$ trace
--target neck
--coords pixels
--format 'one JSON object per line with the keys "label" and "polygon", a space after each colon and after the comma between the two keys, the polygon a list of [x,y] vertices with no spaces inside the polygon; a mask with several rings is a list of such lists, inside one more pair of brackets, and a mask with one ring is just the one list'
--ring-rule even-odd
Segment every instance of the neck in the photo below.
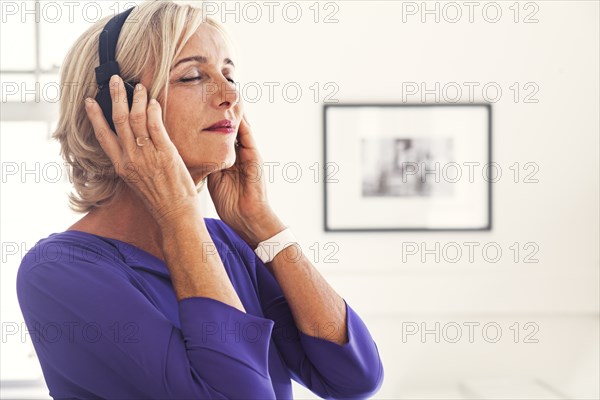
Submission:
{"label": "neck", "polygon": [[120,240],[131,244],[147,252],[164,261],[161,242],[161,233],[158,225],[141,200],[130,188],[126,187],[118,194],[111,205],[95,208],[68,229],[82,231],[109,238]]}
{"label": "neck", "polygon": [[[126,185],[117,194],[112,204],[95,208],[66,230],[76,230],[90,233],[109,238],[120,240],[131,244],[147,252],[164,261],[162,249],[162,236],[158,225],[138,195]],[[194,174],[194,181],[199,190],[206,190],[206,180],[201,184],[202,179],[207,177],[206,174]]]}

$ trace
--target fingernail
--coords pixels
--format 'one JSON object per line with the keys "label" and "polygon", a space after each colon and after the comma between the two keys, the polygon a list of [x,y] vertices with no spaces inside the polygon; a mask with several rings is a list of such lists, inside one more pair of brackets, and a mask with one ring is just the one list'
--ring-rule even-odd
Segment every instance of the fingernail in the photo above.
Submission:
{"label": "fingernail", "polygon": [[112,76],[110,82],[115,84],[119,83],[119,76],[115,74],[115,75]]}
{"label": "fingernail", "polygon": [[136,91],[141,91],[142,89],[142,84],[140,83],[138,83],[135,88]]}

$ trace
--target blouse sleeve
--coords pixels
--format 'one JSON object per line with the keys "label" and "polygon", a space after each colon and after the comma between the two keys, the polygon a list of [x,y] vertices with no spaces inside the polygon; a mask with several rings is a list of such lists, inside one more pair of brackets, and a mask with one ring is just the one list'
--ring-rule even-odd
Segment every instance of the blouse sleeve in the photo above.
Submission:
{"label": "blouse sleeve", "polygon": [[384,376],[383,367],[376,344],[363,321],[344,299],[346,309],[348,342],[341,345],[325,339],[306,334],[297,328],[288,303],[278,282],[257,255],[255,259],[260,299],[265,317],[274,321],[273,338],[294,379],[322,398],[332,399],[337,398],[369,398],[380,389]]}
{"label": "blouse sleeve", "polygon": [[[268,349],[274,321],[248,314],[222,302],[206,297],[185,298],[177,302],[181,329],[173,325],[136,286],[127,273],[107,260],[80,260],[46,261],[19,269],[17,280],[18,299],[40,362],[46,365],[45,377],[60,376],[60,381],[73,383],[67,389],[73,393],[60,393],[63,389],[55,387],[53,396],[116,398],[172,399],[179,398],[208,398],[215,399],[252,398],[271,399],[275,397],[268,371]],[[239,333],[247,331],[255,332],[252,336]]]}

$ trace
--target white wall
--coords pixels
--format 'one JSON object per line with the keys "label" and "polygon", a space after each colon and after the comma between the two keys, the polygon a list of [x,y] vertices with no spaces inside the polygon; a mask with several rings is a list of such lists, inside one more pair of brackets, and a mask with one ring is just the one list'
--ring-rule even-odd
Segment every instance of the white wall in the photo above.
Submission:
{"label": "white wall", "polygon": [[[402,14],[407,2],[337,2],[336,24],[313,23],[309,4],[302,5],[303,19],[297,24],[288,23],[275,12],[275,23],[262,22],[233,24],[232,16],[225,20],[241,50],[243,82],[298,82],[307,94],[296,104],[284,101],[280,91],[272,104],[265,98],[247,108],[264,160],[284,164],[294,161],[303,167],[303,176],[298,183],[285,181],[280,167],[268,187],[271,203],[287,224],[291,225],[306,249],[317,241],[322,252],[327,241],[339,245],[338,264],[317,262],[318,268],[367,322],[381,348],[387,374],[379,398],[435,395],[448,397],[461,380],[486,377],[541,378],[568,396],[598,398],[598,283],[599,279],[598,112],[598,3],[557,1],[520,4],[520,20],[534,11],[539,23],[513,23],[512,2],[499,2],[503,15],[498,23],[487,23],[481,12],[486,2],[475,9],[473,24],[468,22],[468,8],[460,3],[464,18],[453,24],[429,15],[424,24],[418,15]],[[428,88],[452,82],[496,83],[504,90],[501,99],[493,104],[493,160],[501,166],[504,175],[493,187],[493,228],[492,232],[452,233],[323,233],[323,182],[314,183],[310,165],[323,163],[322,105],[313,101],[309,87],[315,82],[334,82],[340,90],[334,97],[341,102],[402,102],[403,82],[425,82]],[[497,322],[503,328],[504,338],[494,345],[480,339],[472,343],[421,343],[420,339],[401,343],[402,322],[436,322],[457,321]],[[498,242],[504,255],[499,263],[488,263],[476,252],[476,262],[442,263],[422,262],[415,256],[402,263],[401,246],[402,242],[426,242],[431,248],[438,240],[442,246],[449,242]],[[534,321],[539,328],[537,344],[513,343],[509,327],[516,321]],[[538,263],[514,263],[510,246],[514,243],[534,242],[539,246]],[[515,183],[509,167],[515,163],[536,162],[538,183]],[[536,83],[538,103],[514,102],[512,84]],[[477,101],[483,101],[481,90],[475,91]],[[466,86],[462,102],[469,102]],[[420,102],[419,96],[412,96],[410,102]],[[495,17],[490,7],[487,17]]]}

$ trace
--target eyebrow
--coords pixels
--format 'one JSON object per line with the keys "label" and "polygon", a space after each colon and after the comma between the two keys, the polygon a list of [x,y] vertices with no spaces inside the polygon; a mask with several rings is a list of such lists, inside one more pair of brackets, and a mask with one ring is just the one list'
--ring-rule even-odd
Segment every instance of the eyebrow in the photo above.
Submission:
{"label": "eyebrow", "polygon": [[[172,70],[176,68],[178,66],[183,63],[190,62],[207,63],[207,58],[203,56],[197,55],[199,56],[193,56],[184,58],[179,60],[171,69]],[[235,69],[235,65],[233,62],[230,58],[225,58],[223,63],[233,66]]]}

